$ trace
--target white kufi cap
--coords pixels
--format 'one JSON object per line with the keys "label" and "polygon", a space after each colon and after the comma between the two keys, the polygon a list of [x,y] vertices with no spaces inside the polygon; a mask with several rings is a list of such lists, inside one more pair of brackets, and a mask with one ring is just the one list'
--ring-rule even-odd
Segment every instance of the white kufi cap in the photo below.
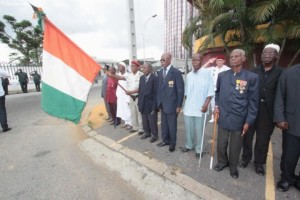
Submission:
{"label": "white kufi cap", "polygon": [[272,48],[276,50],[278,54],[280,50],[280,49],[279,45],[271,43],[271,44],[266,45],[264,48],[264,49],[267,48]]}

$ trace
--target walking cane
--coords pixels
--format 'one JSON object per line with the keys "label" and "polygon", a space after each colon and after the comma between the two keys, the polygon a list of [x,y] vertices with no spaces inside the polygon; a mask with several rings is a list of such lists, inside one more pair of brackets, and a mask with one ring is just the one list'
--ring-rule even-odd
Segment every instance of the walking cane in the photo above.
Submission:
{"label": "walking cane", "polygon": [[202,139],[201,143],[201,147],[199,161],[199,168],[201,164],[202,155],[203,147],[204,138],[204,134],[206,122],[207,115],[208,114],[204,113],[204,121],[202,133],[202,137],[201,141]]}
{"label": "walking cane", "polygon": [[214,154],[214,146],[216,134],[217,121],[217,117],[215,115],[214,119],[215,117],[214,122],[214,130],[212,142],[212,150],[211,153],[212,151],[211,155],[210,164],[210,169],[212,169]]}

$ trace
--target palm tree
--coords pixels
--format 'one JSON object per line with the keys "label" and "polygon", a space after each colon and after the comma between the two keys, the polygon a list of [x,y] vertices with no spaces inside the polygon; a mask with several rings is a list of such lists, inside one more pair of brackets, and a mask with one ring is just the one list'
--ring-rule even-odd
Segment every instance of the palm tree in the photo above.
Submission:
{"label": "palm tree", "polygon": [[191,48],[191,41],[186,39],[193,35],[196,39],[205,36],[205,39],[198,51],[204,51],[207,49],[212,47],[216,38],[220,38],[224,45],[225,50],[228,52],[228,46],[233,44],[238,46],[246,51],[248,56],[248,60],[250,65],[254,64],[255,53],[254,52],[255,48],[263,43],[268,43],[272,42],[280,44],[282,48],[281,49],[280,56],[285,48],[287,51],[294,52],[294,56],[288,65],[291,65],[300,54],[300,15],[300,4],[299,0],[219,0],[194,0],[190,2],[199,10],[200,16],[193,19],[191,19],[184,32],[183,37],[184,46],[187,48]]}

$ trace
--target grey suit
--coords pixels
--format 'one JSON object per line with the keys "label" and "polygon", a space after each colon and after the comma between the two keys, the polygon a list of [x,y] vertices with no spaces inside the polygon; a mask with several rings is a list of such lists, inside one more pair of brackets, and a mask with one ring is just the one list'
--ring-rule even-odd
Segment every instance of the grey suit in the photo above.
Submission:
{"label": "grey suit", "polygon": [[286,181],[290,184],[296,183],[300,185],[300,179],[296,180],[295,171],[300,154],[300,90],[300,63],[284,71],[281,76],[278,84],[275,98],[274,115],[274,122],[288,122],[288,129],[282,131],[282,137],[283,135],[282,144],[281,171],[282,171],[281,178],[282,181]]}

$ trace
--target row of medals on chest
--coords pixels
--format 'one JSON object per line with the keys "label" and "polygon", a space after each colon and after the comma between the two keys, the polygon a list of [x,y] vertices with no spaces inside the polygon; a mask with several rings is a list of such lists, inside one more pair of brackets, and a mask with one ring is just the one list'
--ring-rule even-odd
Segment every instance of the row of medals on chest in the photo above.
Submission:
{"label": "row of medals on chest", "polygon": [[236,80],[236,85],[235,89],[239,91],[240,94],[243,94],[244,93],[246,89],[247,81],[241,80]]}

